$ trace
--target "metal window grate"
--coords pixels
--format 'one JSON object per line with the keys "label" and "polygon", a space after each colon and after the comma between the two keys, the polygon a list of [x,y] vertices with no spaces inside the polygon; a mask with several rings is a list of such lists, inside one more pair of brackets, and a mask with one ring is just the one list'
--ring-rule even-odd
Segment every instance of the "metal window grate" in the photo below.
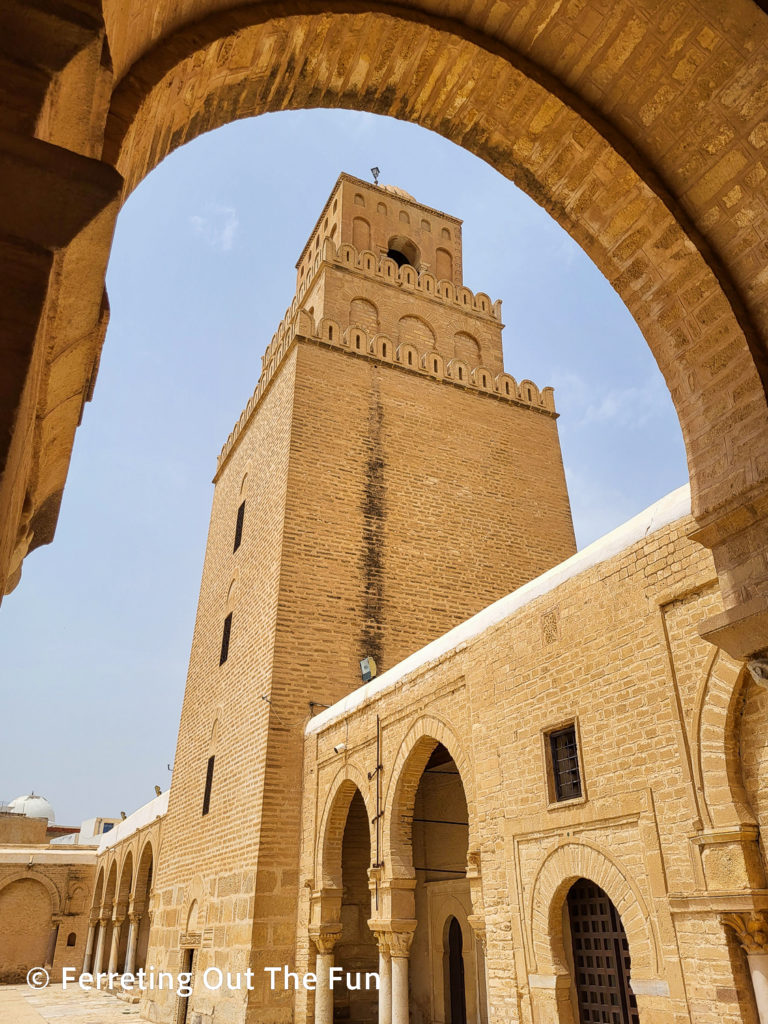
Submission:
{"label": "metal window grate", "polygon": [[220,665],[227,661],[232,624],[232,614],[231,612],[225,617],[222,638],[220,658]]}
{"label": "metal window grate", "polygon": [[234,541],[233,552],[237,551],[241,543],[242,539],[245,507],[245,501],[243,501],[238,508]]}
{"label": "metal window grate", "polygon": [[572,725],[549,734],[555,795],[557,801],[572,799],[582,796],[575,726]]}
{"label": "metal window grate", "polygon": [[209,813],[213,774],[215,756],[213,755],[208,758],[207,766],[205,787],[202,811],[202,815],[206,815]]}

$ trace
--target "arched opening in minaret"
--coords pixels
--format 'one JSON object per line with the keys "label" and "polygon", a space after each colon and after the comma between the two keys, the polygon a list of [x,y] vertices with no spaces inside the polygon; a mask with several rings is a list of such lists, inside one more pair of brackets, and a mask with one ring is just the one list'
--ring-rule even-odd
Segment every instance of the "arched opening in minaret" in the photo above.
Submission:
{"label": "arched opening in minaret", "polygon": [[420,253],[418,247],[410,240],[402,236],[394,236],[389,241],[386,255],[395,261],[399,267],[408,265],[418,269],[420,264]]}

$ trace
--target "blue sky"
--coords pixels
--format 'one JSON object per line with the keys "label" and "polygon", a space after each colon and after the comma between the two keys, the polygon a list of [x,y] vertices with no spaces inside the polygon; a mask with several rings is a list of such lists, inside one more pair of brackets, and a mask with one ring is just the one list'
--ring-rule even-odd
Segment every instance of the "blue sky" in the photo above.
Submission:
{"label": "blue sky", "polygon": [[130,197],[119,218],[107,279],[112,313],[93,402],[77,435],[55,541],[27,558],[21,583],[0,608],[6,727],[0,758],[0,802],[33,789],[51,800],[60,824],[135,809],[154,795],[153,784],[168,787],[203,561],[216,456],[256,383],[263,351],[294,295],[296,259],[340,171],[368,178],[371,165],[380,166],[382,182],[401,186],[423,203],[463,218],[465,284],[503,300],[506,369],[516,377],[554,386],[562,448],[579,547],[619,524],[688,479],[681,433],[667,389],[644,340],[620,299],[586,256],[544,211],[482,161],[422,128],[378,116],[345,111],[301,111],[241,121],[201,137],[168,157]]}

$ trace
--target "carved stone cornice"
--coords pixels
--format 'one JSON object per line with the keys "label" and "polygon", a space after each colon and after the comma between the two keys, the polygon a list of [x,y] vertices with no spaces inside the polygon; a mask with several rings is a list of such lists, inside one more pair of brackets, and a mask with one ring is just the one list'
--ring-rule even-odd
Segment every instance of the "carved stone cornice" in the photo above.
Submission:
{"label": "carved stone cornice", "polygon": [[721,917],[721,922],[735,932],[738,941],[747,954],[768,954],[768,912],[762,911],[755,911],[744,914],[728,914]]}

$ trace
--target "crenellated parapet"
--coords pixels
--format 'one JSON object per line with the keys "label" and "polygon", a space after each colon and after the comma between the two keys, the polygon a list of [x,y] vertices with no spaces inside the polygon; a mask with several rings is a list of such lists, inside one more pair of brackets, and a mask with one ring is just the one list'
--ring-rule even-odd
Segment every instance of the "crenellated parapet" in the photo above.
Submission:
{"label": "crenellated parapet", "polygon": [[343,244],[337,247],[331,239],[325,239],[322,249],[317,255],[309,271],[300,285],[293,300],[262,358],[262,367],[265,368],[271,359],[275,348],[279,347],[282,334],[303,305],[304,298],[314,285],[316,276],[323,265],[354,270],[379,281],[416,294],[444,305],[455,307],[465,313],[471,314],[491,322],[498,328],[504,327],[501,321],[502,303],[500,299],[493,302],[485,292],[474,293],[466,286],[458,287],[448,280],[440,279],[425,271],[419,273],[410,265],[399,267],[395,261],[385,256],[378,256],[370,250],[358,250],[351,244]]}
{"label": "crenellated parapet", "polygon": [[489,319],[499,325],[501,320],[501,300],[492,301],[485,292],[474,293],[465,286],[458,287],[448,280],[438,278],[426,271],[419,272],[409,264],[399,267],[394,260],[385,256],[380,256],[369,250],[359,250],[349,243],[340,244],[337,248],[332,240],[326,239],[313,267],[313,273],[308,276],[299,292],[299,297],[310,286],[312,278],[323,262],[342,268],[346,267],[402,289],[413,291],[428,299],[457,307],[464,311]]}
{"label": "crenellated parapet", "polygon": [[433,350],[423,351],[411,343],[398,343],[385,334],[378,333],[371,336],[360,326],[341,324],[327,316],[316,323],[310,313],[299,305],[300,296],[296,295],[262,357],[262,371],[257,385],[223,447],[217,461],[217,476],[249,420],[263,398],[280,366],[297,338],[335,349],[443,383],[531,409],[542,414],[555,417],[554,388],[548,387],[540,388],[527,378],[519,382],[511,375],[503,372],[495,374],[483,365],[471,366],[459,359],[448,360]]}

